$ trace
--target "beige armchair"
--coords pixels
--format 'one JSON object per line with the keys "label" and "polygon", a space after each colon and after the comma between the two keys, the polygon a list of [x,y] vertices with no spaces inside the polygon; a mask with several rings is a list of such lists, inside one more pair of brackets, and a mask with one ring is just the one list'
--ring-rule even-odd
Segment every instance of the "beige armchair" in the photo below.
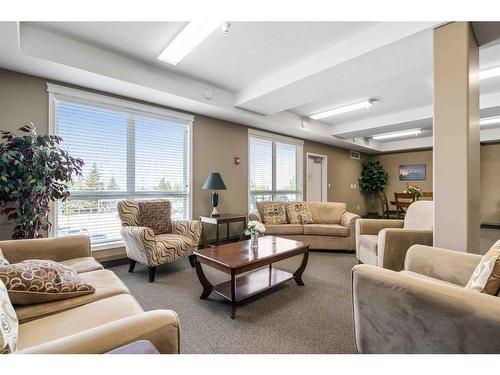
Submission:
{"label": "beige armchair", "polygon": [[373,265],[397,271],[403,270],[404,265],[404,261],[407,250],[414,244],[433,245],[433,201],[416,201],[409,206],[404,220],[368,219],[360,219],[356,221],[356,254],[357,258],[361,263]]}
{"label": "beige armchair", "polygon": [[[122,201],[118,203],[118,212],[122,225],[121,233],[125,243],[126,252],[130,262],[129,272],[133,272],[136,262],[146,265],[149,270],[149,282],[154,282],[156,267],[163,264],[185,257],[189,257],[190,264],[194,267],[194,261],[193,252],[199,245],[202,229],[202,223],[196,220],[169,221],[171,206],[169,200],[156,200],[154,201]],[[153,219],[153,224],[158,224],[166,228],[167,233],[155,234],[154,230],[143,223],[145,219],[145,207],[147,207],[149,217],[148,224],[151,225],[151,215]],[[166,209],[168,223],[154,222],[154,220],[163,220],[164,215]]]}
{"label": "beige armchair", "polygon": [[407,252],[404,271],[397,272],[368,265],[356,265],[352,272],[353,304],[356,346],[359,353],[500,353],[500,297],[464,289],[482,256],[426,246],[414,245]]}

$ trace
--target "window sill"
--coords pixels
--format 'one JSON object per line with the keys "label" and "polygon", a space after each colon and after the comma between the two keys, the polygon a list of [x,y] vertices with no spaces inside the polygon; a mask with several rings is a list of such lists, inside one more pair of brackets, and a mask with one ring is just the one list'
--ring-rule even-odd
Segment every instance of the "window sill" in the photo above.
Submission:
{"label": "window sill", "polygon": [[117,242],[112,242],[104,244],[96,245],[92,246],[92,256],[99,262],[103,262],[122,259],[126,259],[126,253],[123,241],[115,241]]}

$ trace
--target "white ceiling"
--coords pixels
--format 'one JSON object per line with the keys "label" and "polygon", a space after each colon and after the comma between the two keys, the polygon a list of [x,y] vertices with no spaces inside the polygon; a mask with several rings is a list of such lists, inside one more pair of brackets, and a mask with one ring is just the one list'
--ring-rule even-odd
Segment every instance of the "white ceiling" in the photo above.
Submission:
{"label": "white ceiling", "polygon": [[[432,28],[440,23],[431,22],[232,22],[229,35],[225,38],[221,30],[217,30],[175,67],[157,60],[158,55],[184,26],[185,22],[0,22],[0,67],[136,98],[311,140],[372,153],[432,146]],[[481,101],[482,115],[500,115],[500,78],[481,81]],[[359,111],[318,121],[310,120],[308,116],[318,111],[373,98],[376,103],[367,111]],[[415,128],[427,129],[422,136],[394,141],[360,140],[377,134]],[[493,45],[480,51],[481,68],[500,65],[500,46]],[[489,141],[500,135],[500,129],[490,129],[481,135],[483,141]],[[202,94],[207,88],[214,93],[213,99],[207,100]]]}

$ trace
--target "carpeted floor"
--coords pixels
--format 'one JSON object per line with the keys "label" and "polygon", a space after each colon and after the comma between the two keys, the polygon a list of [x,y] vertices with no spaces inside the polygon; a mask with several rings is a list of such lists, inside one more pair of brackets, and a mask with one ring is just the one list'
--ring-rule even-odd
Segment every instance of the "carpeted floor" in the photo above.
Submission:
{"label": "carpeted floor", "polygon": [[[306,286],[300,287],[292,280],[263,295],[250,300],[238,307],[235,321],[230,318],[230,305],[219,296],[212,294],[208,300],[199,300],[201,288],[194,269],[190,267],[187,258],[158,268],[155,283],[148,283],[147,268],[138,264],[133,274],[127,273],[128,265],[116,266],[111,268],[127,284],[132,294],[145,310],[162,309],[172,309],[178,313],[181,324],[181,353],[355,353],[351,304],[351,269],[357,263],[353,254],[324,252],[311,252],[308,265],[303,277]],[[276,267],[292,271],[296,269],[300,262],[300,256],[286,261],[276,263]],[[210,268],[205,268],[207,277],[215,283],[229,279],[226,275]]]}

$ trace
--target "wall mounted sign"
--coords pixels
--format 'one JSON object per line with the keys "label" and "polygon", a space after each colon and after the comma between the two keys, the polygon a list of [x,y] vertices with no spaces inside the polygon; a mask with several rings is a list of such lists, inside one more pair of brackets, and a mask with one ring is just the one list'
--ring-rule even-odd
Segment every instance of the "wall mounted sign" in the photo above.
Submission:
{"label": "wall mounted sign", "polygon": [[422,180],[426,180],[426,164],[405,164],[399,166],[399,180],[403,181]]}

